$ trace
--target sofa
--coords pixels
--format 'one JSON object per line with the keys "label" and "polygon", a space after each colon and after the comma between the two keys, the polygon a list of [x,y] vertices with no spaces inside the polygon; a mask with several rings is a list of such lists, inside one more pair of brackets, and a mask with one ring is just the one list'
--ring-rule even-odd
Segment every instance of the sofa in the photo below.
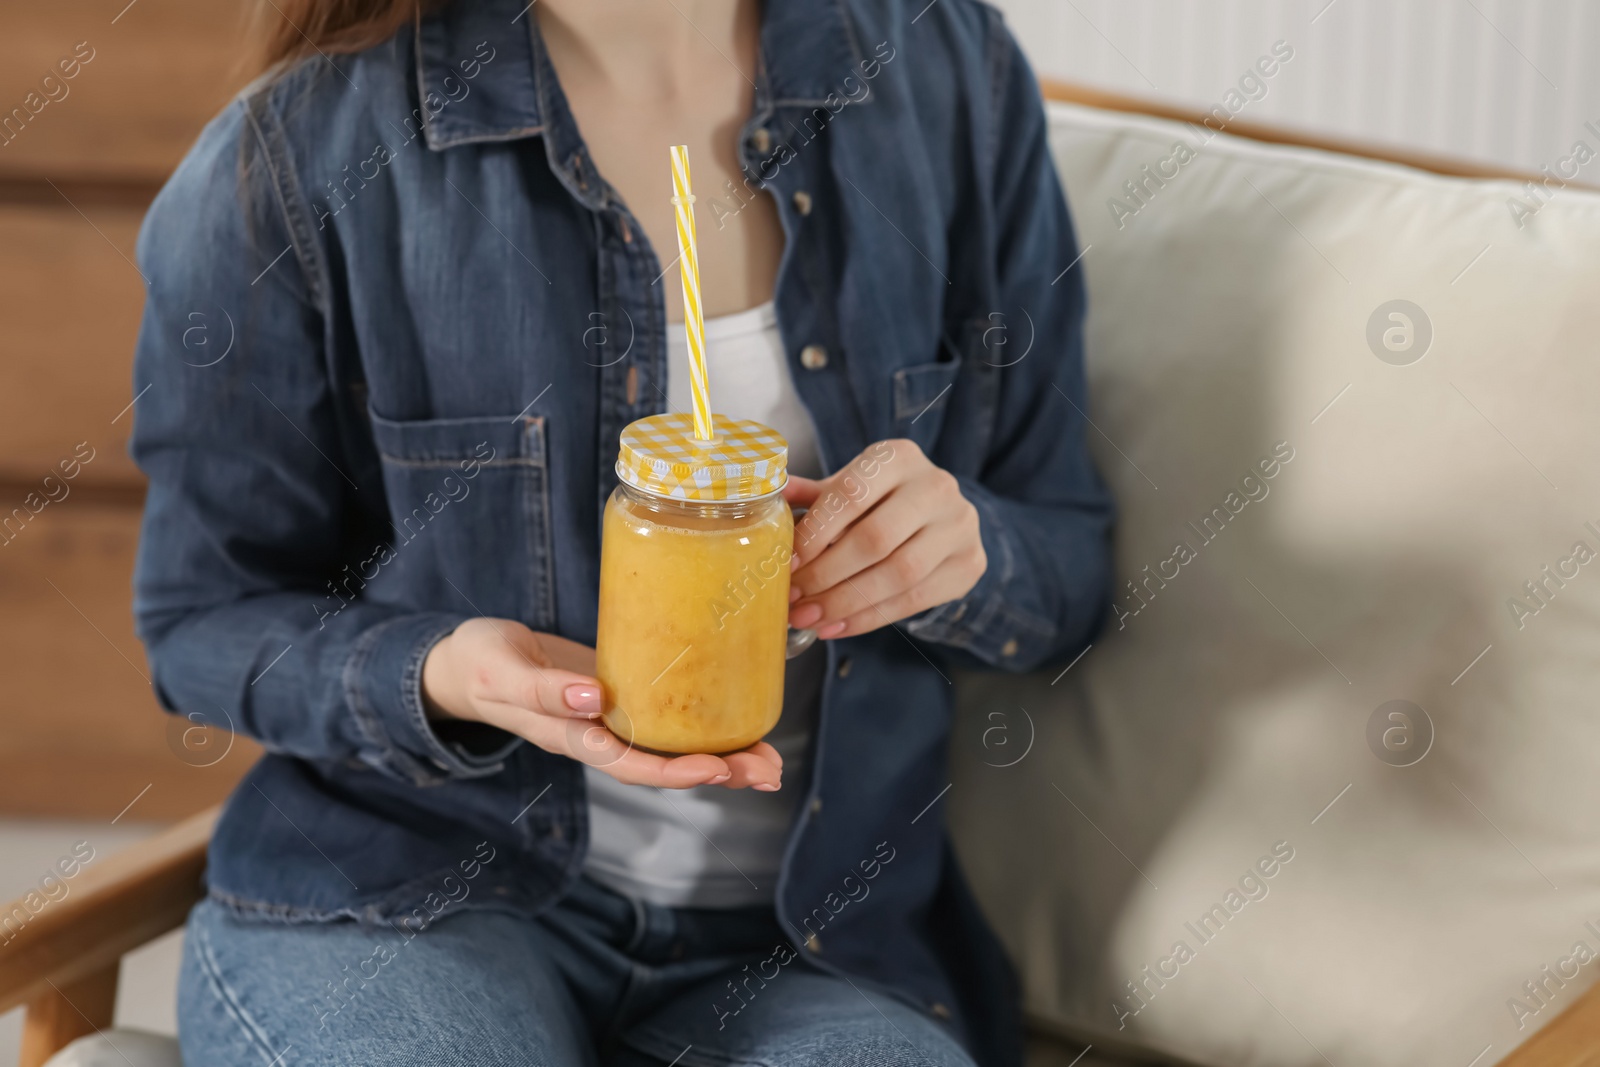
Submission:
{"label": "sofa", "polygon": [[[965,866],[1020,969],[1031,1015],[1084,1040],[1221,1067],[1482,1067],[1505,1059],[1575,1003],[1600,973],[1600,714],[1600,423],[1600,194],[1539,174],[1537,182],[1446,176],[1372,159],[1232,136],[1224,114],[1193,123],[1059,103],[1050,112],[1055,155],[1075,216],[1087,286],[1091,443],[1118,503],[1116,599],[1105,629],[1082,657],[1033,676],[962,676],[948,813]],[[995,308],[995,361],[1026,358],[1027,309]]]}

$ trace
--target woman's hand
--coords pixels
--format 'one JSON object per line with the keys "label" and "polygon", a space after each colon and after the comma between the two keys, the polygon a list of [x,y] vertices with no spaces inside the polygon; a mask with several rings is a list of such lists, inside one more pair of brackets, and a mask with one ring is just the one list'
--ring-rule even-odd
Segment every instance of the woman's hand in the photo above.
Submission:
{"label": "woman's hand", "polygon": [[600,685],[593,676],[595,652],[590,648],[554,635],[537,633],[513,619],[477,618],[466,621],[431,649],[421,671],[424,702],[431,719],[451,718],[486,723],[522,737],[546,751],[576,759],[627,783],[681,789],[708,784],[772,791],[780,786],[782,759],[765,741],[727,756],[700,754],[669,758],[636,750],[597,721],[602,710]]}
{"label": "woman's hand", "polygon": [[791,477],[783,493],[790,505],[810,509],[796,525],[789,624],[814,629],[824,640],[862,634],[967,594],[987,568],[976,508],[962,495],[956,477],[931,462],[914,441],[897,440],[875,443],[845,467],[822,481]]}

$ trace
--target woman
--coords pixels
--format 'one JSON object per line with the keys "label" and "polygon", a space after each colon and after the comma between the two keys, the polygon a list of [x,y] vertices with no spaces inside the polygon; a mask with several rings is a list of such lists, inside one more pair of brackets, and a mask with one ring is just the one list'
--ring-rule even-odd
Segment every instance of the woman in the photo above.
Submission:
{"label": "woman", "polygon": [[[268,72],[210,125],[151,210],[139,247],[150,295],[136,366],[135,456],[150,478],[136,608],[165,707],[258,738],[268,751],[230,800],[211,846],[207,900],[192,914],[179,997],[183,1055],[193,1064],[1013,1064],[1020,1061],[1016,993],[1005,962],[970,900],[941,828],[952,666],[1027,670],[1081,650],[1106,604],[1108,501],[1084,448],[1080,270],[1032,76],[995,11],[970,0],[650,0],[457,0],[416,11],[404,0],[267,0]],[[592,722],[600,518],[623,425],[686,402],[666,148],[678,142],[693,158],[715,408],[777,426],[791,441],[790,503],[812,507],[797,533],[791,621],[824,639],[790,666],[779,729],[743,753],[665,758],[629,749]]]}

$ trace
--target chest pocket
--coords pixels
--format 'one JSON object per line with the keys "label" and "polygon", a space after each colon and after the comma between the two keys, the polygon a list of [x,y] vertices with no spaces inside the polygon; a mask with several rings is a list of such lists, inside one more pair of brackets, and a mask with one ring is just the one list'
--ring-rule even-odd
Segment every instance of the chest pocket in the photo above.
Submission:
{"label": "chest pocket", "polygon": [[984,319],[965,323],[958,342],[942,341],[942,359],[896,370],[893,374],[894,435],[915,441],[936,463],[953,473],[976,476],[980,472],[990,444],[998,396],[1000,366],[985,359],[984,333],[990,324]]}
{"label": "chest pocket", "polygon": [[382,466],[388,508],[393,529],[389,557],[376,567],[375,592],[425,610],[444,610],[517,619],[535,629],[549,630],[555,621],[549,491],[544,418],[500,416],[433,420],[391,420],[371,413],[372,432]]}

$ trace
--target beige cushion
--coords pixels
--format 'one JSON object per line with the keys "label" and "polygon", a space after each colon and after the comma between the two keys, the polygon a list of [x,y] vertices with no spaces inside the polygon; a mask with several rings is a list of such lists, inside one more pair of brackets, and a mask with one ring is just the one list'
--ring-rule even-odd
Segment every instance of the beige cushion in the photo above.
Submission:
{"label": "beige cushion", "polygon": [[[951,814],[961,851],[987,909],[1019,962],[1031,1010],[1090,1037],[1112,1036],[1214,1065],[1462,1067],[1496,1062],[1595,980],[1600,952],[1600,197],[1568,188],[1518,225],[1510,198],[1529,199],[1515,183],[1446,179],[1386,165],[1218,137],[1204,144],[1189,126],[1058,105],[1051,112],[1054,151],[1087,252],[1078,268],[1087,272],[1092,444],[1119,503],[1118,601],[1130,612],[1141,604],[1123,583],[1149,580],[1148,603],[1116,621],[1065,676],[963,676]],[[1431,321],[1432,344],[1405,349],[1406,321],[1379,315],[1392,300],[1410,301]],[[1174,176],[1129,200],[1145,164]],[[1419,705],[1435,730],[1423,752]],[[1174,145],[1200,145],[1180,166]],[[1543,580],[1542,606],[1523,583]]]}
{"label": "beige cushion", "polygon": [[48,1060],[44,1067],[183,1067],[176,1038],[130,1029],[112,1029],[77,1040]]}

